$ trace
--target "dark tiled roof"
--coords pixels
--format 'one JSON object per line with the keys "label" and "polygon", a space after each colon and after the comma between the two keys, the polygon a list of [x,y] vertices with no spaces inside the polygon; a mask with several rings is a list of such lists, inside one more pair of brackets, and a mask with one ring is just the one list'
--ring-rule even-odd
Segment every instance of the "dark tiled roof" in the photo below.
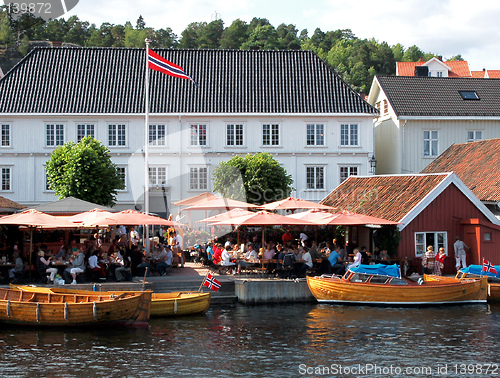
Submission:
{"label": "dark tiled roof", "polygon": [[500,201],[500,175],[497,168],[500,166],[500,139],[487,140],[470,143],[456,144],[451,146],[423,170],[422,173],[454,172],[475,195],[482,201],[491,201],[496,202]]}
{"label": "dark tiled roof", "polygon": [[343,210],[349,210],[354,212],[398,222],[405,216],[437,186],[449,175],[447,174],[436,175],[432,174],[430,175],[405,175],[361,177],[351,176],[327,196],[320,203]]}
{"label": "dark tiled roof", "polygon": [[[446,117],[493,117],[500,116],[500,79],[452,78],[420,77],[381,76],[376,78],[388,98],[398,117],[411,116]],[[481,100],[463,100],[459,91],[475,91]]]}
{"label": "dark tiled roof", "polygon": [[[309,113],[357,113],[373,114],[377,111],[363,100],[312,51],[253,51],[231,50],[187,50],[166,49],[154,51],[160,55],[184,68],[185,72],[199,83],[198,89],[188,80],[176,78],[151,70],[150,113],[213,113],[279,113],[286,114]],[[106,113],[117,114],[144,113],[145,50],[129,48],[39,48],[32,51],[0,81],[0,113],[56,113],[87,114]]]}

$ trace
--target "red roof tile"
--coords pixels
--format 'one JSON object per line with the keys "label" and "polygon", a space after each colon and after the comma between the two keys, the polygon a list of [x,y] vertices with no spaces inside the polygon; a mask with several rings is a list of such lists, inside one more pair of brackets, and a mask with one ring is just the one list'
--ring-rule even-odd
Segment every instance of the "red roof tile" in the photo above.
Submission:
{"label": "red roof tile", "polygon": [[[447,61],[443,63],[450,67],[451,70],[448,75],[450,77],[471,77],[471,72],[467,61]],[[397,68],[398,76],[414,76],[415,67],[424,65],[427,62],[421,61],[417,62],[397,62]]]}
{"label": "red roof tile", "polygon": [[487,70],[488,76],[490,78],[500,78],[500,70]]}
{"label": "red roof tile", "polygon": [[479,71],[471,71],[472,78],[484,78],[485,74],[485,71],[483,70]]}
{"label": "red roof tile", "polygon": [[437,186],[448,177],[448,174],[416,175],[373,176],[365,177],[351,176],[321,201],[321,203],[338,208],[340,210],[348,210],[393,221],[399,221],[405,216],[433,190]]}
{"label": "red roof tile", "polygon": [[455,144],[450,147],[423,170],[421,173],[454,172],[467,187],[482,201],[489,201],[496,202],[500,201],[500,175],[495,167],[500,166],[500,139],[490,139],[471,143]]}
{"label": "red roof tile", "polygon": [[0,212],[6,212],[6,210],[9,212],[11,212],[7,210],[16,210],[25,208],[26,206],[20,204],[3,197],[0,196]]}

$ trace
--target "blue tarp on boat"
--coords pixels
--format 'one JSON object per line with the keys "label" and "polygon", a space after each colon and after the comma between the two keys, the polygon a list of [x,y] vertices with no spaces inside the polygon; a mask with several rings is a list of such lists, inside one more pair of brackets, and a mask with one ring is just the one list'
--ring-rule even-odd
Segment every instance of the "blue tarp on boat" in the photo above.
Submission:
{"label": "blue tarp on boat", "polygon": [[368,265],[364,264],[360,264],[359,266],[349,268],[349,270],[355,273],[360,273],[374,275],[379,275],[392,277],[401,278],[400,268],[398,264],[389,265],[381,264]]}
{"label": "blue tarp on boat", "polygon": [[[477,275],[481,275],[481,273],[483,266],[481,265],[470,265],[466,268],[463,268],[460,270],[464,273],[472,274]],[[484,272],[483,270],[482,274],[487,276],[492,277],[500,278],[500,265],[496,265],[495,268],[497,272],[497,274],[495,274],[491,272]]]}

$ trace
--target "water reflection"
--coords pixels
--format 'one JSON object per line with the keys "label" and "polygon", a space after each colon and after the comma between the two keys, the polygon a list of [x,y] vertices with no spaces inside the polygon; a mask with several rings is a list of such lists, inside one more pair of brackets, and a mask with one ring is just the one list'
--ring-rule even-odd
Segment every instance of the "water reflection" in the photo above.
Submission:
{"label": "water reflection", "polygon": [[334,363],[350,366],[369,363],[384,366],[433,366],[466,363],[495,363],[500,347],[495,335],[500,331],[500,306],[469,306],[413,309],[298,304],[294,305],[261,306],[251,307],[237,305],[212,309],[204,316],[152,320],[149,329],[131,329],[41,330],[0,327],[0,351],[2,355],[1,376],[19,377],[49,374],[56,377],[113,376],[186,375],[208,377],[219,376],[300,376],[299,366],[329,366]]}

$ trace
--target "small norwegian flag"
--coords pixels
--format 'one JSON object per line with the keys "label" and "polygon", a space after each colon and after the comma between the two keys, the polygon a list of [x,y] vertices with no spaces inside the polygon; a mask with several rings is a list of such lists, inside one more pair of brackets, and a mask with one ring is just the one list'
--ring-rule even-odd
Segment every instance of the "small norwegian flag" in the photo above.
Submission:
{"label": "small norwegian flag", "polygon": [[482,271],[486,272],[490,272],[494,274],[497,274],[497,270],[496,270],[494,265],[492,264],[487,260],[483,259],[483,266]]}
{"label": "small norwegian flag", "polygon": [[205,279],[203,285],[208,288],[217,292],[221,286],[221,284],[217,279],[216,280],[210,272]]}

